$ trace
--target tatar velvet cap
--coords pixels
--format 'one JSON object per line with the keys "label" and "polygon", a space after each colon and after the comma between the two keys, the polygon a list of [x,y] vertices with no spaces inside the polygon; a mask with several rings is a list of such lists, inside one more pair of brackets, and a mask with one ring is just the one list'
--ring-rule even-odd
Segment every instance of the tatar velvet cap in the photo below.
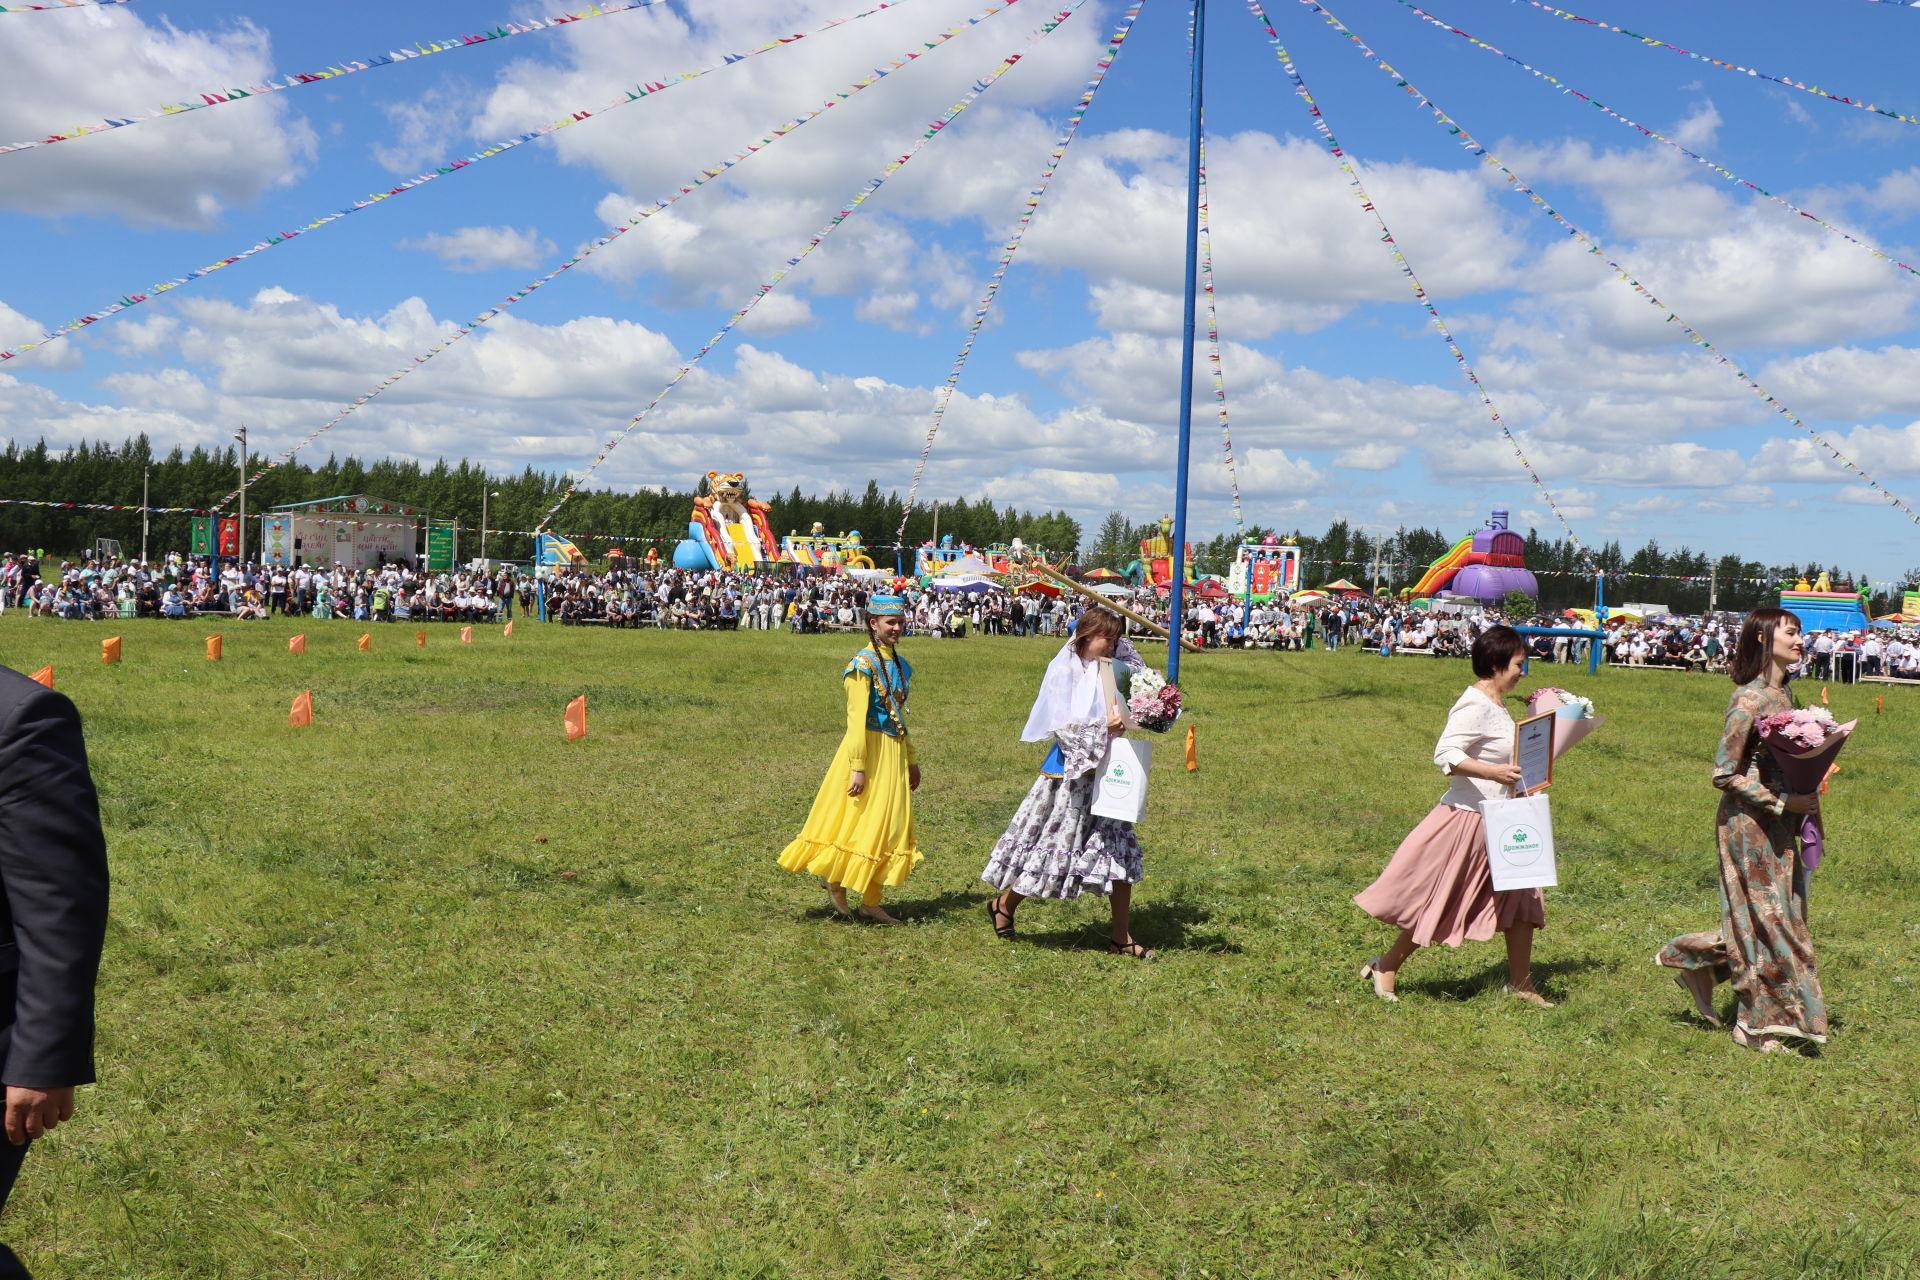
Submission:
{"label": "tatar velvet cap", "polygon": [[905,604],[903,598],[897,595],[876,595],[869,598],[867,610],[870,617],[893,616],[904,616]]}

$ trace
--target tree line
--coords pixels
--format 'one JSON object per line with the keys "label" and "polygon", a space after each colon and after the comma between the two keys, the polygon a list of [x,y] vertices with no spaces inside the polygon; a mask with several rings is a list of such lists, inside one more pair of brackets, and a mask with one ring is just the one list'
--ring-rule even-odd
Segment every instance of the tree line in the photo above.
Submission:
{"label": "tree line", "polygon": [[[295,461],[270,471],[247,489],[249,517],[279,505],[363,493],[422,509],[435,521],[453,520],[469,530],[480,527],[484,493],[487,524],[498,530],[531,531],[567,487],[565,477],[528,468],[515,475],[488,474],[472,464],[386,458],[373,462],[329,456],[323,465]],[[118,445],[90,442],[63,449],[9,442],[0,457],[0,498],[160,507],[211,508],[240,484],[238,448],[157,451],[144,433]],[[646,545],[615,541],[614,537],[656,539],[663,559],[687,532],[694,498],[706,492],[704,473],[686,489],[584,490],[574,496],[553,528],[595,558],[616,545],[639,557]],[[1077,553],[1081,527],[1064,512],[1037,513],[956,499],[921,503],[907,521],[905,543],[912,548],[938,534],[983,547],[1018,539],[1059,559]],[[78,511],[0,503],[0,549],[40,548],[71,559],[104,538],[118,540],[127,556],[137,555],[142,533],[141,512]],[[768,495],[774,534],[806,533],[817,520],[833,535],[858,529],[869,547],[893,545],[905,503],[870,480],[862,493]],[[153,515],[149,527],[149,550],[156,556],[189,547],[189,515]],[[533,540],[522,532],[488,536],[487,554],[498,558],[531,559]],[[478,554],[477,534],[461,534],[461,557]],[[254,454],[247,461],[250,475],[270,460]],[[874,553],[876,565],[888,566],[892,552]]]}

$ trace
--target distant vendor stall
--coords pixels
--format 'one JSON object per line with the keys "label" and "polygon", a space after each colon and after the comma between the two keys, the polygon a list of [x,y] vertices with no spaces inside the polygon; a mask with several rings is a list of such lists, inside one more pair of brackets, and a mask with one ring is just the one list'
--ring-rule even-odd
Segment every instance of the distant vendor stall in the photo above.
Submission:
{"label": "distant vendor stall", "polygon": [[269,565],[372,568],[391,563],[412,565],[418,560],[424,512],[410,505],[366,495],[344,495],[274,507],[261,520],[261,563]]}

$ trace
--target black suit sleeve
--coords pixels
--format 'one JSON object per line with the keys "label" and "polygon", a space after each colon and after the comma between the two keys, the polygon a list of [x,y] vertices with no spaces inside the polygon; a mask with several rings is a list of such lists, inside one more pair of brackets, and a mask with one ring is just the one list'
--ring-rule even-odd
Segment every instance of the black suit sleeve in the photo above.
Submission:
{"label": "black suit sleeve", "polygon": [[52,1089],[93,1082],[94,991],[106,924],[108,880],[105,845],[78,712],[68,697],[37,687],[13,699],[12,715],[0,723],[0,881],[13,927],[11,941],[19,950],[10,1041],[0,1068],[0,1084]]}

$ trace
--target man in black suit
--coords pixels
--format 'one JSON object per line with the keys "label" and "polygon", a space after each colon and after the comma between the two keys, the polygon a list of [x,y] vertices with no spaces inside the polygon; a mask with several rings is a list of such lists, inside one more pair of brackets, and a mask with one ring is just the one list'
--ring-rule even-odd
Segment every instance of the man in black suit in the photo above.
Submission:
{"label": "man in black suit", "polygon": [[[108,873],[96,792],[90,777],[79,714],[69,699],[8,668],[0,666],[0,1085],[4,1085],[4,1142],[0,1142],[0,1206],[5,1204],[31,1141],[74,1115],[74,1086],[93,1082],[94,991],[107,917]],[[0,1279],[29,1275],[10,1249],[0,1243]]]}

